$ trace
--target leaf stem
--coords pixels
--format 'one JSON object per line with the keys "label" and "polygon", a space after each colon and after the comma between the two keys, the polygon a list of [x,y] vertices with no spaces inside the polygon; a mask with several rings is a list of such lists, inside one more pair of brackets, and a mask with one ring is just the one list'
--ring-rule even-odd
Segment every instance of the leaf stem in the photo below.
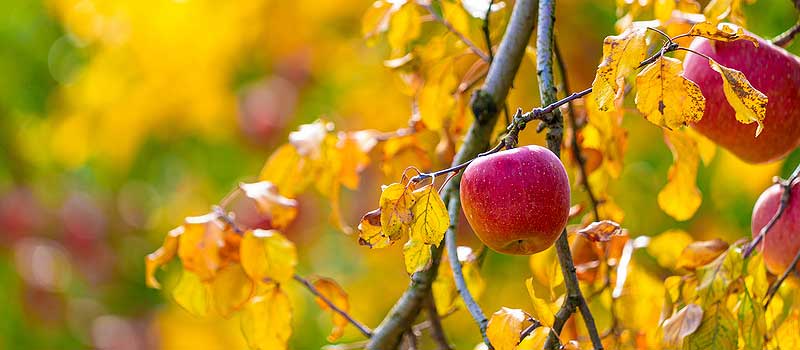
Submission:
{"label": "leaf stem", "polygon": [[337,306],[317,289],[312,283],[298,274],[293,274],[293,279],[300,283],[314,295],[321,300],[334,311],[346,319],[361,332],[364,336],[368,338],[372,337],[373,333],[371,329],[353,318],[353,317]]}

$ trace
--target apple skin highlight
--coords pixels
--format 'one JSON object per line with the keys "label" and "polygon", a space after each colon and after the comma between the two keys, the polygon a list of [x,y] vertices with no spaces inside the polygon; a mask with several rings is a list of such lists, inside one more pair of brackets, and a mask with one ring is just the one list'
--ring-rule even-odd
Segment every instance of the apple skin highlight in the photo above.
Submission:
{"label": "apple skin highlight", "polygon": [[519,255],[530,255],[544,250],[551,246],[562,232],[567,222],[570,203],[570,191],[569,178],[560,160],[546,148],[531,145],[503,151],[475,159],[465,170],[460,183],[460,190],[462,205],[467,220],[480,240],[490,248],[501,253]]}

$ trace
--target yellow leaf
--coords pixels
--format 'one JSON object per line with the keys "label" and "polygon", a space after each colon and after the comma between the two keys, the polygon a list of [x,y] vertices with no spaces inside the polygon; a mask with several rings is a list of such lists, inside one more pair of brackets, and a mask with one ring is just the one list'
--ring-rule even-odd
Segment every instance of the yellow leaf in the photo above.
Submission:
{"label": "yellow leaf", "polygon": [[657,199],[659,205],[663,211],[675,219],[681,221],[687,220],[692,217],[702,202],[702,196],[696,185],[696,180],[699,163],[698,144],[683,131],[670,131],[664,130],[666,142],[673,155],[673,163],[668,172],[668,183],[659,193]]}
{"label": "yellow leaf", "polygon": [[494,349],[499,350],[513,350],[520,341],[520,336],[527,322],[527,318],[524,312],[519,309],[511,309],[503,307],[491,316],[488,324],[486,334]]}
{"label": "yellow leaf", "polygon": [[699,133],[693,128],[688,128],[684,130],[690,137],[694,139],[698,147],[699,153],[704,165],[709,166],[714,157],[716,152],[717,145],[712,141],[703,135]]}
{"label": "yellow leaf", "polygon": [[737,120],[744,124],[749,124],[755,121],[758,125],[755,135],[757,138],[763,129],[763,124],[766,114],[766,108],[768,101],[767,96],[752,86],[743,73],[737,70],[723,66],[713,60],[709,60],[710,67],[722,75],[724,93],[726,98],[735,111]]}
{"label": "yellow leaf", "polygon": [[393,241],[397,240],[404,236],[409,230],[414,218],[414,216],[411,208],[414,204],[416,199],[411,189],[400,183],[394,183],[384,187],[379,201],[381,214],[380,219],[383,233]]}
{"label": "yellow leaf", "polygon": [[184,231],[181,235],[178,250],[178,254],[185,270],[194,272],[202,281],[207,281],[213,278],[222,263],[219,253],[220,248],[224,246],[224,238],[226,225],[217,219],[217,215],[212,213],[203,216],[195,217],[187,217],[183,226]]}
{"label": "yellow leaf", "polygon": [[550,295],[549,299],[554,301],[555,297],[554,289],[563,283],[563,277],[555,248],[555,246],[552,246],[544,251],[530,256],[529,261],[529,265],[534,278],[535,278],[538,283],[546,287],[549,291]]}
{"label": "yellow leaf", "polygon": [[674,269],[683,249],[694,241],[691,236],[683,230],[673,229],[664,232],[652,238],[646,249],[649,254],[654,257],[660,266],[670,269]]}
{"label": "yellow leaf", "polygon": [[739,349],[748,350],[760,350],[764,348],[764,340],[767,333],[765,311],[760,299],[755,299],[746,285],[744,289],[740,294],[738,309],[739,331],[743,346]]}
{"label": "yellow leaf", "polygon": [[277,231],[273,230],[263,230],[258,229],[245,232],[240,248],[241,263],[244,270],[254,281],[261,282],[272,280],[280,283],[285,282],[292,278],[297,262],[297,256],[296,249],[293,243],[287,239]]}
{"label": "yellow leaf", "polygon": [[585,227],[577,231],[577,233],[594,242],[608,242],[612,236],[621,234],[623,230],[618,223],[610,220],[604,220],[597,222],[593,222]]}
{"label": "yellow leaf", "polygon": [[635,102],[639,111],[644,114],[649,121],[656,125],[673,129],[698,121],[702,118],[705,107],[705,99],[699,87],[693,82],[682,76],[683,68],[680,60],[662,56],[639,73],[636,78],[637,90]]}
{"label": "yellow leaf", "polygon": [[291,335],[292,308],[286,294],[277,286],[273,286],[261,294],[254,297],[248,304],[241,318],[241,328],[250,348],[256,350],[283,350],[287,348],[287,343]]}
{"label": "yellow leaf", "polygon": [[380,221],[381,215],[381,210],[379,208],[365,214],[362,218],[358,226],[359,234],[359,245],[365,245],[371,248],[383,248],[390,245],[394,242],[388,237],[383,234]]}
{"label": "yellow leaf", "polygon": [[335,154],[341,158],[338,180],[344,186],[352,190],[357,189],[359,184],[359,173],[369,165],[370,159],[368,154],[377,142],[376,138],[377,132],[370,130],[364,130],[348,133],[339,133]]}
{"label": "yellow leaf", "polygon": [[767,276],[766,266],[762,254],[753,254],[748,258],[747,265],[747,271],[745,279],[747,289],[748,289],[755,300],[763,300],[769,288],[769,283]]}
{"label": "yellow leaf", "polygon": [[239,264],[231,264],[219,270],[217,276],[210,282],[210,292],[216,309],[219,314],[226,318],[231,316],[233,312],[242,308],[245,304],[253,295],[255,291],[255,283],[252,281]]}
{"label": "yellow leaf", "polygon": [[172,292],[173,297],[176,303],[191,314],[202,317],[208,315],[210,304],[207,287],[196,274],[186,270],[184,270],[178,283],[175,287]]}
{"label": "yellow leaf", "polygon": [[685,247],[678,259],[677,268],[683,268],[689,270],[694,270],[702,266],[709,264],[727,250],[729,246],[726,242],[719,239],[713,239],[715,240],[694,242]]}
{"label": "yellow leaf", "polygon": [[718,41],[728,42],[742,39],[750,41],[757,47],[759,45],[756,39],[749,35],[745,34],[744,29],[735,25],[727,23],[714,24],[710,22],[702,22],[694,25],[687,34],[694,36],[699,36]]}
{"label": "yellow leaf", "polygon": [[[328,300],[341,310],[345,312],[349,312],[349,302],[347,293],[334,280],[320,277],[313,282],[313,286]],[[334,326],[330,334],[327,338],[328,342],[333,342],[337,340],[343,335],[345,326],[348,324],[348,320],[343,316],[332,309],[319,297],[315,299],[322,310],[329,311],[332,315]]]}
{"label": "yellow leaf", "polygon": [[654,12],[655,18],[664,23],[668,22],[671,19],[673,10],[675,10],[676,6],[676,0],[655,0],[654,5]]}
{"label": "yellow leaf", "polygon": [[297,209],[298,205],[296,200],[287,198],[280,195],[277,187],[269,181],[262,181],[255,183],[240,183],[239,186],[245,195],[255,201],[260,212],[270,217],[271,226],[277,229],[284,229],[293,221],[297,214]]}
{"label": "yellow leaf", "polygon": [[299,155],[303,157],[308,157],[312,159],[318,159],[323,154],[322,147],[328,133],[333,130],[333,123],[322,120],[318,120],[309,124],[300,125],[297,131],[291,132],[289,135],[289,141],[296,149]]}
{"label": "yellow leaf", "polygon": [[580,130],[580,139],[581,146],[585,149],[592,149],[597,150],[602,157],[602,167],[607,171],[609,175],[615,178],[619,177],[622,171],[624,154],[627,147],[627,131],[622,127],[623,113],[622,109],[618,109],[604,112],[599,110],[597,103],[593,97],[585,98],[588,123],[584,128]]}
{"label": "yellow leaf", "polygon": [[412,135],[403,137],[395,137],[388,140],[383,144],[382,170],[386,178],[394,180],[401,178],[405,170],[409,167],[415,167],[423,171],[431,167],[431,161],[428,153],[417,135]]}
{"label": "yellow leaf", "polygon": [[533,305],[533,316],[545,326],[552,327],[555,319],[555,314],[559,308],[553,300],[548,300],[551,296],[537,294],[534,288],[532,278],[528,278],[526,281],[526,286]]}
{"label": "yellow leaf", "polygon": [[736,320],[726,306],[720,303],[715,303],[705,308],[700,326],[696,331],[685,338],[683,346],[683,350],[733,350],[737,349],[738,335]]}
{"label": "yellow leaf", "polygon": [[419,114],[427,129],[437,131],[442,129],[455,104],[455,100],[452,93],[458,85],[458,81],[453,71],[453,65],[450,60],[445,62],[438,62],[428,73],[424,84],[418,95],[418,102]]}
{"label": "yellow leaf", "polygon": [[596,76],[592,85],[593,91],[599,110],[604,111],[613,110],[615,100],[626,75],[633,71],[645,58],[647,49],[645,37],[645,28],[631,28],[617,36],[609,36],[604,39],[603,48],[603,60],[598,67]]}
{"label": "yellow leaf", "polygon": [[[449,312],[458,305],[463,305],[463,300],[459,298],[455,283],[453,279],[453,274],[445,251],[435,280],[432,286],[433,293],[437,308],[440,314],[445,314]],[[458,259],[461,264],[465,282],[470,293],[476,300],[480,298],[485,289],[485,282],[480,273],[480,266],[477,265],[476,257],[471,248],[464,246],[458,246],[457,251]]]}
{"label": "yellow leaf", "polygon": [[377,33],[385,32],[388,28],[389,21],[394,8],[394,6],[385,1],[379,0],[373,3],[365,12],[362,18],[361,31],[364,38],[369,38],[373,36]]}
{"label": "yellow leaf", "polygon": [[[267,181],[277,186],[280,194],[283,196],[291,198],[304,190],[313,180],[313,176],[306,175],[311,171],[311,162],[300,155],[295,147],[290,144],[284,144],[275,151],[269,158],[263,167],[259,176],[259,181]],[[299,177],[298,174],[305,174]]]}
{"label": "yellow leaf", "polygon": [[406,269],[409,274],[424,270],[430,265],[432,259],[431,250],[431,246],[415,239],[411,238],[403,247],[403,251]]}
{"label": "yellow leaf", "polygon": [[417,237],[424,243],[438,246],[442,240],[450,224],[449,215],[446,206],[438,193],[432,185],[427,185],[414,191],[413,194],[415,201],[412,208],[413,218],[413,222],[411,234]]}
{"label": "yellow leaf", "polygon": [[680,347],[683,343],[684,338],[695,332],[699,327],[704,314],[702,308],[698,305],[690,303],[669,318],[665,320],[663,324],[664,340],[665,345],[669,347]]}
{"label": "yellow leaf", "polygon": [[179,239],[184,230],[183,225],[170,231],[165,238],[163,244],[154,252],[147,255],[145,259],[146,275],[146,285],[151,288],[160,289],[160,284],[155,277],[155,270],[171,261],[176,254],[178,249]]}
{"label": "yellow leaf", "polygon": [[715,24],[722,20],[729,14],[733,11],[732,6],[739,6],[739,1],[733,0],[711,0],[706,6],[703,13],[708,21]]}
{"label": "yellow leaf", "polygon": [[[794,349],[800,349],[800,316],[795,309],[777,328],[773,336],[771,337],[769,342],[771,346],[767,349],[777,349],[781,350]],[[773,298],[773,302],[769,305],[771,309],[775,302]]]}
{"label": "yellow leaf", "polygon": [[411,41],[415,39],[420,35],[422,19],[418,11],[415,3],[410,2],[403,5],[393,14],[389,23],[389,27],[387,36],[390,45],[393,49],[402,51],[406,49],[406,45]]}
{"label": "yellow leaf", "polygon": [[544,349],[545,343],[552,329],[548,327],[537,327],[516,346],[515,350],[540,350]]}

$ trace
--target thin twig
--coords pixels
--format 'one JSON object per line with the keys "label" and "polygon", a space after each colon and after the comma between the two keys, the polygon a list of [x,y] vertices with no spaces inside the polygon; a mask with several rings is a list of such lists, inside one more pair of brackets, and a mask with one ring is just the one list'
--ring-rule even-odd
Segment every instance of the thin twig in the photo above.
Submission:
{"label": "thin twig", "polygon": [[345,311],[341,309],[330,300],[324,295],[310,282],[306,279],[297,274],[294,274],[293,278],[297,281],[303,285],[314,295],[325,303],[329,307],[334,311],[346,319],[354,326],[365,336],[368,338],[372,337],[372,330],[355,319]]}
{"label": "thin twig", "polygon": [[478,56],[483,60],[487,62],[491,61],[489,56],[481,50],[470,40],[463,34],[456,29],[451,23],[434,11],[434,10],[430,4],[419,4],[428,11],[431,16],[439,22],[443,24],[448,30],[455,35],[465,44]]}
{"label": "thin twig", "polygon": [[800,33],[800,19],[794,26],[793,26],[786,31],[780,34],[771,40],[773,44],[784,48],[788,46],[792,41],[797,34]]}
{"label": "thin twig", "polygon": [[436,305],[432,292],[429,293],[426,309],[430,326],[430,330],[431,336],[437,345],[437,350],[451,350],[452,348],[447,340]]}
{"label": "thin twig", "polygon": [[[596,327],[593,316],[581,292],[569,246],[566,230],[564,230],[556,242],[556,249],[567,289],[567,296],[554,321],[554,329],[559,335],[567,320],[574,312],[576,308],[580,309],[582,315],[593,345],[594,349],[601,350],[603,346]],[[539,81],[540,100],[542,105],[554,105],[557,101],[554,75],[553,70],[553,31],[555,19],[555,0],[539,0],[537,36],[537,69]],[[548,132],[546,137],[548,149],[559,157],[563,131],[563,120],[557,106],[547,113],[549,117],[545,123],[548,128]],[[550,333],[545,345],[545,349],[554,349],[559,338],[554,333]]]}
{"label": "thin twig", "polygon": [[532,324],[523,330],[520,335],[520,342],[522,341],[529,335],[537,328],[541,326],[541,322],[535,319],[532,319],[532,318],[528,320],[532,320]]}
{"label": "thin twig", "polygon": [[745,259],[750,256],[757,245],[760,244],[767,234],[780,218],[783,214],[788,204],[791,197],[791,187],[794,182],[800,175],[800,162],[787,180],[776,179],[776,183],[780,184],[782,191],[779,206],[776,212],[767,224],[763,227],[761,229],[758,236],[745,248],[742,254]]}
{"label": "thin twig", "polygon": [[767,294],[765,303],[764,308],[766,309],[782,284],[788,277],[791,274],[796,270],[797,265],[800,260],[800,252],[799,250],[793,259],[790,265],[786,270],[776,281],[769,289]]}
{"label": "thin twig", "polygon": [[490,24],[489,20],[494,0],[490,0],[483,20],[482,29],[484,35],[484,39],[487,46],[487,50],[489,57],[489,61],[490,65],[494,59],[493,50],[490,34]]}
{"label": "thin twig", "polygon": [[[573,153],[573,157],[577,163],[580,171],[584,188],[586,190],[588,198],[592,206],[595,221],[600,221],[600,217],[598,209],[598,202],[592,190],[588,177],[588,173],[586,169],[586,161],[582,154],[582,151],[577,139],[577,134],[579,130],[576,120],[577,120],[572,102],[567,104],[570,123],[572,128],[571,137],[570,141]],[[562,84],[564,92],[570,91],[568,81],[567,70],[557,40],[554,40],[553,46],[556,59],[561,77]]]}

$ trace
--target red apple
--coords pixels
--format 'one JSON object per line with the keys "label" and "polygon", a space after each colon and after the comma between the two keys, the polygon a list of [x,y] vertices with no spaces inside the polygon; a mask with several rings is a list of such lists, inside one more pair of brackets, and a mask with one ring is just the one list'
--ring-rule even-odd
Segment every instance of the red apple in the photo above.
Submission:
{"label": "red apple", "polygon": [[752,34],[747,33],[758,40],[759,48],[755,47],[751,41],[739,40],[731,42],[712,42],[704,38],[696,38],[691,45],[691,49],[709,56],[721,65],[741,71],[753,86],[768,97],[763,131],[756,139],[755,134],[757,123],[743,124],[736,120],[734,111],[725,98],[721,77],[719,73],[711,69],[707,60],[700,56],[688,52],[684,64],[684,76],[697,83],[706,99],[706,108],[703,118],[693,126],[699,132],[745,161],[751,163],[763,163],[777,160],[785,156],[800,144],[800,59],[784,50]]}
{"label": "red apple", "polygon": [[568,176],[560,160],[549,150],[539,146],[532,145],[503,151],[475,159],[466,169],[461,180],[461,190],[462,207],[469,223],[478,237],[489,247],[498,252],[509,254],[528,255],[542,251],[552,245],[562,232],[567,222],[570,205],[570,189]]}
{"label": "red apple", "polygon": [[[762,252],[766,267],[773,274],[780,275],[787,269],[800,248],[800,187],[796,180],[791,187],[791,195],[787,206],[781,217],[768,232],[758,249]],[[752,233],[754,237],[758,235],[763,227],[770,221],[778,209],[783,191],[780,185],[775,184],[763,192],[754,206],[751,223]]]}

